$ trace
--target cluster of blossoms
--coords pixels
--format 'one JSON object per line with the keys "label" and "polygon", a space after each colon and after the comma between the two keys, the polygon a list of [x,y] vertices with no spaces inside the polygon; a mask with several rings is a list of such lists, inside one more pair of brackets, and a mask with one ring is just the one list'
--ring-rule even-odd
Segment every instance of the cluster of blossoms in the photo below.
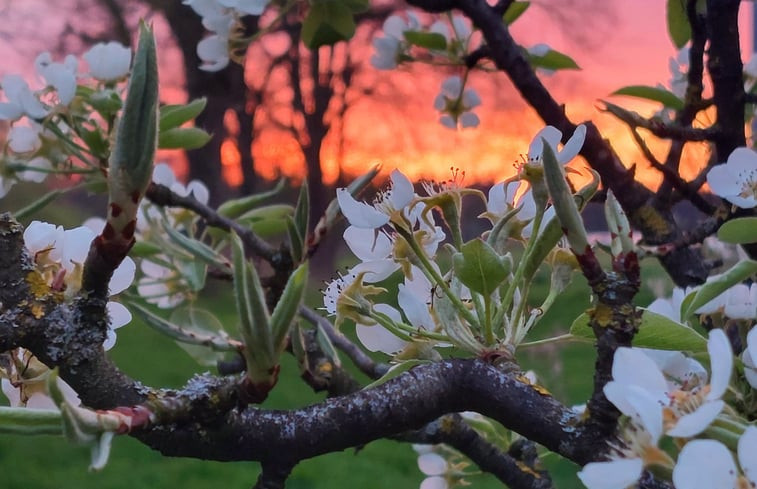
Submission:
{"label": "cluster of blossoms", "polygon": [[[89,251],[91,242],[102,229],[102,220],[95,231],[86,225],[67,230],[60,226],[34,220],[24,231],[24,243],[34,262],[39,279],[31,282],[41,289],[34,293],[42,293],[43,289],[59,294],[63,301],[71,301],[81,289],[83,265]],[[47,394],[46,385],[50,370],[25,349],[19,348],[11,353],[11,361],[8,370],[0,369],[2,390],[12,406],[26,406],[32,408],[55,408],[54,404]],[[117,342],[115,330],[129,323],[132,317],[127,308],[121,304],[112,300],[107,303],[109,327],[103,346],[107,351]],[[133,281],[136,267],[133,260],[127,256],[115,270],[109,283],[109,295],[115,296],[128,288]],[[74,406],[79,405],[79,400],[72,388],[58,377],[57,383],[66,398]],[[98,221],[89,220],[88,225],[98,226]]]}
{"label": "cluster of blossoms", "polygon": [[[161,250],[141,260],[140,267],[142,274],[137,284],[137,289],[141,297],[161,308],[172,308],[182,303],[193,293],[202,288],[204,284],[205,266],[201,263],[172,246],[166,238],[163,226],[170,226],[173,230],[192,236],[196,226],[196,215],[179,207],[169,209],[156,206],[145,199],[140,204],[137,222],[136,237],[139,242],[154,245],[156,250]],[[170,166],[166,164],[159,164],[154,167],[152,181],[168,188],[175,193],[184,197],[191,195],[199,202],[207,204],[210,192],[202,182],[194,180],[185,185],[179,182]]]}
{"label": "cluster of blossoms", "polygon": [[42,89],[34,90],[19,74],[6,74],[0,82],[0,87],[5,97],[5,102],[0,102],[0,119],[13,123],[8,135],[7,145],[0,161],[0,197],[4,196],[16,181],[42,182],[50,171],[69,157],[69,152],[62,137],[71,138],[69,127],[64,120],[53,120],[53,116],[66,113],[75,99],[78,80],[82,78],[90,78],[102,84],[106,90],[116,82],[125,78],[130,69],[131,49],[114,42],[96,44],[82,56],[88,65],[88,70],[80,73],[77,57],[70,55],[66,56],[63,62],[54,62],[49,52],[41,53],[35,60],[36,74],[43,83]]}
{"label": "cluster of blossoms", "polygon": [[[438,20],[428,27],[423,27],[418,16],[411,12],[407,12],[407,20],[397,15],[388,16],[383,25],[383,36],[373,40],[375,52],[370,61],[375,68],[381,70],[391,70],[403,63],[423,59],[419,53],[417,57],[413,47],[423,46],[423,42],[413,38],[412,33],[436,34],[439,45],[428,49],[427,53],[433,59],[443,58],[448,64],[462,64],[464,58],[473,47],[473,32],[465,18],[459,15],[450,15],[448,21]],[[443,81],[440,92],[434,100],[434,108],[440,112],[440,123],[446,127],[455,129],[459,126],[463,128],[479,126],[480,120],[471,110],[481,104],[481,99],[475,90],[465,87],[465,80],[459,76],[452,76]]]}
{"label": "cluster of blossoms", "polygon": [[[733,353],[728,339],[722,330],[716,329],[709,334],[708,349],[712,374],[709,381],[707,371],[701,364],[679,352],[622,348],[616,351],[612,372],[613,380],[604,387],[605,395],[627,418],[618,441],[612,445],[608,461],[587,464],[579,474],[580,479],[590,489],[620,488],[632,485],[640,478],[644,469],[657,466],[671,470],[676,488],[689,489],[712,487],[724,488],[753,486],[757,480],[757,427],[740,422],[731,413],[722,399],[727,391],[733,368]],[[709,431],[714,426],[733,430],[729,439],[738,438],[737,454],[743,475],[739,475],[730,451],[723,443],[714,439],[691,438],[703,436],[717,438],[718,430]],[[676,460],[659,446],[663,435],[676,439],[679,450]]]}
{"label": "cluster of blossoms", "polygon": [[227,66],[230,60],[230,54],[240,37],[239,28],[239,18],[246,15],[261,15],[271,0],[183,0],[184,4],[190,6],[202,19],[202,24],[211,34],[198,43],[197,54],[203,63],[199,68],[203,70],[213,72],[222,70]]}

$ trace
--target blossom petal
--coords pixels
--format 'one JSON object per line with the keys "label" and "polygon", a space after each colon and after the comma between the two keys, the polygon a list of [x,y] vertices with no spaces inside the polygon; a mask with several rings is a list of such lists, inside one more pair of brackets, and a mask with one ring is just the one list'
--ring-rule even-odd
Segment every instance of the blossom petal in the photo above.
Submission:
{"label": "blossom petal", "polygon": [[401,172],[395,169],[390,173],[391,185],[391,189],[388,196],[389,202],[394,210],[400,210],[406,207],[412,200],[414,196],[414,188],[412,182]]}
{"label": "blossom petal", "polygon": [[424,479],[420,484],[419,489],[448,489],[449,485],[444,477],[436,476],[432,476]]}
{"label": "blossom petal", "polygon": [[342,235],[346,243],[355,256],[363,262],[388,258],[392,251],[393,244],[390,238],[383,232],[377,232],[373,229],[353,226],[349,226]]}
{"label": "blossom petal", "polygon": [[753,426],[749,426],[744,432],[740,438],[738,444],[738,460],[744,474],[749,481],[753,484],[757,484],[757,453],[757,427]]}
{"label": "blossom petal", "polygon": [[362,228],[370,228],[374,229],[383,226],[389,222],[389,216],[379,211],[374,207],[354,199],[346,188],[337,189],[337,199],[343,214],[351,225]]}
{"label": "blossom petal", "polygon": [[116,269],[113,274],[109,283],[109,295],[115,295],[121,292],[130,286],[134,279],[136,267],[135,263],[130,257],[126,257]]}
{"label": "blossom petal", "polygon": [[593,462],[588,464],[577,474],[579,478],[588,489],[625,489],[633,484],[638,480],[642,473],[643,467],[643,461],[639,458],[622,459],[605,462]]}
{"label": "blossom petal", "polygon": [[637,385],[651,393],[662,403],[667,403],[667,398],[666,394],[667,388],[667,383],[661,371],[654,361],[638,349],[622,347],[616,350],[612,369],[613,379],[623,385]]}
{"label": "blossom petal", "polygon": [[722,329],[715,329],[710,332],[708,343],[708,351],[710,356],[712,376],[711,377],[711,388],[707,398],[709,400],[720,399],[726,391],[730,380],[733,364],[733,355],[730,343],[725,333]]}
{"label": "blossom petal", "polygon": [[530,160],[540,160],[543,152],[543,145],[542,138],[547,140],[548,143],[555,151],[561,139],[562,134],[558,129],[552,126],[547,126],[540,130],[534,137],[529,147],[528,156]]}
{"label": "blossom petal", "polygon": [[586,134],[586,126],[582,124],[576,127],[576,129],[570,139],[566,143],[561,151],[558,153],[557,158],[561,164],[565,164],[578,155],[583,145]]}
{"label": "blossom petal", "polygon": [[88,63],[91,76],[97,80],[105,82],[110,82],[118,80],[126,76],[129,72],[131,60],[131,49],[115,41],[105,43],[98,43],[88,50],[83,56],[84,60]]}
{"label": "blossom petal", "polygon": [[719,442],[711,440],[692,440],[683,447],[673,471],[673,481],[676,489],[696,489],[733,488],[737,479],[736,467],[732,455],[726,447]]}
{"label": "blossom petal", "polygon": [[417,463],[419,468],[424,474],[432,476],[444,474],[448,468],[448,464],[446,459],[437,453],[432,452],[428,453],[422,454],[418,457]]}
{"label": "blossom petal", "polygon": [[674,427],[667,432],[669,436],[681,438],[687,438],[695,436],[704,431],[714,420],[723,409],[726,404],[721,400],[715,400],[706,402],[692,413],[682,416],[677,422]]}

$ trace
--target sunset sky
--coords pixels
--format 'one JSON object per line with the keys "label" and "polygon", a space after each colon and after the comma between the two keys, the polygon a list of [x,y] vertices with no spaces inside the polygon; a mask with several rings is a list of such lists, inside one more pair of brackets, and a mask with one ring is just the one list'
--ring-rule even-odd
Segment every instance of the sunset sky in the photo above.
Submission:
{"label": "sunset sky", "polygon": [[[368,65],[372,49],[356,55],[366,66],[358,75],[360,83],[371,86],[373,94],[357,98],[346,113],[342,163],[345,173],[356,174],[379,162],[387,173],[396,166],[413,178],[447,179],[450,167],[458,167],[465,171],[467,181],[494,182],[512,175],[514,165],[527,150],[530,139],[543,125],[532,109],[523,103],[503,73],[473,73],[470,84],[481,94],[483,104],[475,110],[482,122],[478,129],[455,131],[442,127],[432,104],[442,81],[456,71],[410,66],[387,72],[376,71]],[[561,3],[560,12],[549,12],[550,1],[535,2],[512,29],[516,41],[525,46],[543,42],[573,57],[582,69],[540,76],[559,102],[564,103],[569,117],[576,123],[589,119],[594,121],[620,154],[625,164],[638,164],[637,174],[647,185],[654,186],[661,180],[636,149],[628,129],[597,110],[598,103],[616,89],[625,85],[669,83],[668,61],[676,52],[666,33],[664,1],[654,0],[592,2],[588,0]],[[0,67],[0,74],[19,72],[33,78],[33,57],[42,50],[55,48],[56,39],[45,40],[39,36],[39,7],[56,9],[60,4],[42,0],[0,2],[5,18],[14,20],[3,28],[0,45],[4,44],[4,62]],[[302,157],[295,142],[279,131],[265,130],[252,146],[257,169],[264,177],[273,178],[278,174],[301,176],[303,169]],[[180,76],[170,72],[170,68],[163,71],[162,99],[167,102],[183,102]],[[325,180],[336,179],[339,160],[335,137],[329,137],[322,153]],[[683,178],[691,178],[707,157],[705,146],[689,144],[683,168]],[[163,60],[174,61],[178,54],[171,45],[166,25],[154,18]],[[749,58],[751,9],[750,5],[742,9],[741,28],[745,61]],[[612,97],[613,102],[649,115],[660,107],[629,98]],[[57,15],[47,17],[50,33],[61,32],[66,16],[76,13],[64,9]],[[238,177],[234,148],[227,144],[224,161],[231,181]],[[652,149],[662,157],[667,146],[664,142],[649,141]],[[255,59],[248,56],[248,70],[255,71]],[[706,116],[702,116],[699,123],[707,123]]]}

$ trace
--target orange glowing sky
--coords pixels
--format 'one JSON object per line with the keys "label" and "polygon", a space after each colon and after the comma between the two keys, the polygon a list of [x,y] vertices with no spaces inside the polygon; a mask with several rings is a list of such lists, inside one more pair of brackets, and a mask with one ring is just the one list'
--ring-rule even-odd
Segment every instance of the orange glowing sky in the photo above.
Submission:
{"label": "orange glowing sky", "polygon": [[[482,124],[475,130],[452,131],[437,124],[438,115],[431,105],[442,80],[455,72],[413,66],[388,72],[376,71],[369,67],[357,73],[374,88],[372,96],[359,98],[345,115],[345,142],[341,152],[333,134],[327,137],[321,156],[325,179],[329,184],[337,178],[340,162],[345,174],[359,174],[375,164],[381,164],[385,174],[397,167],[413,178],[447,179],[450,167],[458,167],[466,172],[466,181],[494,182],[512,175],[514,165],[527,150],[530,139],[544,125],[534,111],[523,102],[503,73],[478,73],[470,75],[471,84],[481,95],[484,105],[476,109]],[[668,59],[676,53],[666,34],[664,2],[657,0],[620,1],[607,0],[584,12],[563,9],[561,18],[547,12],[547,2],[532,2],[532,8],[511,28],[516,41],[525,46],[543,42],[573,57],[582,69],[540,77],[575,123],[591,118],[612,143],[626,165],[637,164],[637,175],[645,184],[655,187],[661,179],[636,148],[626,127],[597,110],[598,101],[624,85],[669,83]],[[0,74],[21,72],[33,78],[32,60],[37,53],[56,44],[39,38],[38,12],[41,5],[51,9],[60,8],[48,0],[28,0],[9,3],[7,10],[21,12],[14,17],[12,35],[3,40],[5,61],[0,67]],[[280,130],[263,130],[252,145],[258,173],[269,179],[282,174],[300,179],[304,166],[302,155],[295,141]],[[170,104],[184,101],[181,76],[164,69],[162,73],[162,99]],[[681,175],[691,179],[706,159],[707,148],[700,144],[688,144]],[[178,54],[161,19],[153,17],[163,60],[175,65]],[[224,171],[232,184],[240,182],[239,153],[233,144],[227,142],[223,148]],[[652,114],[659,106],[632,99],[615,97],[612,101],[647,115]],[[741,26],[743,45],[749,46],[750,7],[742,9]],[[651,149],[663,159],[667,143],[650,139]],[[36,46],[25,51],[14,48],[21,39],[36,40]],[[65,15],[72,14],[64,10],[48,18],[47,22],[62,22]],[[182,159],[173,154],[166,154],[182,174]],[[248,70],[255,70],[255,56],[248,56]],[[358,56],[367,64],[371,53],[367,50]],[[593,5],[587,0],[583,0],[577,5]],[[708,123],[703,114],[698,123]]]}

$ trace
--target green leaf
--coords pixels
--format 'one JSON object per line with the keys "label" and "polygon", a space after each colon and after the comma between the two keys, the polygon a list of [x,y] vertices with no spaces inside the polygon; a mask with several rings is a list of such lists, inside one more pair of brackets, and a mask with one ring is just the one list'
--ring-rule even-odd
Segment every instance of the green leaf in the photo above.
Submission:
{"label": "green leaf", "polygon": [[376,387],[402,374],[419,365],[431,363],[429,360],[424,360],[414,359],[412,360],[408,360],[391,366],[387,372],[378,379],[364,387],[364,390]]}
{"label": "green leaf", "polygon": [[294,318],[298,311],[304,295],[308,277],[308,265],[306,261],[293,271],[286,284],[283,292],[271,315],[270,321],[274,347],[279,351],[283,351],[285,344],[285,339]]}
{"label": "green leaf", "polygon": [[[642,316],[639,331],[634,337],[632,346],[666,350],[690,351],[695,353],[707,351],[707,339],[688,326],[676,322],[667,317],[644,309]],[[595,339],[594,333],[589,325],[590,316],[586,313],[582,313],[571,325],[570,334],[578,338]]]}
{"label": "green leaf", "polygon": [[309,226],[310,202],[307,180],[304,180],[300,189],[300,193],[298,199],[297,204],[295,208],[293,221],[294,227],[300,239],[301,252],[296,257],[297,260],[301,260],[305,258],[304,254],[306,251]]}
{"label": "green leaf", "polygon": [[370,8],[370,0],[343,0],[344,4],[354,13],[362,13],[366,11]]}
{"label": "green leaf", "polygon": [[123,101],[117,92],[112,89],[105,89],[97,92],[92,91],[87,96],[87,100],[94,110],[95,109],[104,119],[109,119],[121,109],[123,105]]}
{"label": "green leaf", "polygon": [[531,65],[536,68],[541,68],[550,70],[573,69],[577,70],[580,69],[579,67],[573,59],[567,55],[555,50],[551,49],[548,53],[543,56],[537,56],[532,54],[528,54]]}
{"label": "green leaf", "polygon": [[208,311],[191,306],[187,306],[176,309],[171,315],[171,319],[167,320],[135,302],[130,302],[129,307],[143,322],[157,331],[179,342],[196,345],[200,345],[215,351],[238,351],[241,346],[240,342],[228,338],[223,335],[223,326],[215,316]]}
{"label": "green leaf", "polygon": [[229,265],[224,257],[209,246],[195,239],[189,237],[185,235],[173,228],[167,220],[162,222],[163,228],[168,235],[172,242],[198,259],[211,266],[224,269]]}
{"label": "green leaf", "polygon": [[691,28],[686,11],[686,6],[687,0],[667,0],[666,12],[668,33],[673,43],[677,49],[681,49],[691,39]]}
{"label": "green leaf", "polygon": [[270,375],[267,370],[276,365],[277,356],[273,343],[270,326],[270,316],[267,309],[264,292],[256,270],[254,264],[247,261],[242,241],[236,233],[232,232],[231,246],[232,250],[234,278],[234,292],[238,315],[240,319],[240,329],[245,345],[243,352],[248,365],[248,374],[251,380],[256,383],[268,380]]}
{"label": "green leaf", "polygon": [[352,10],[341,0],[322,0],[314,2],[302,24],[301,39],[308,48],[313,49],[326,45],[332,45],[338,42],[350,39],[354,34],[356,27]]}
{"label": "green leaf", "polygon": [[447,40],[445,36],[441,34],[433,32],[428,32],[410,31],[404,31],[404,38],[410,43],[417,46],[433,50],[445,50],[447,47]]}
{"label": "green leaf", "polygon": [[287,229],[286,218],[293,216],[294,210],[291,205],[283,204],[274,204],[254,209],[238,217],[237,221],[253,230],[259,236],[263,238],[280,234],[286,232]]}
{"label": "green leaf", "polygon": [[159,134],[158,145],[160,149],[185,149],[189,150],[199,148],[205,145],[210,140],[212,136],[202,129],[193,127],[187,128],[174,128],[163,131]]}
{"label": "green leaf", "polygon": [[159,124],[159,128],[160,132],[179,127],[183,124],[197,117],[204,109],[207,103],[207,99],[203,97],[194,100],[186,104],[176,105],[167,105],[160,107]]}
{"label": "green leaf", "polygon": [[531,1],[513,1],[510,5],[505,12],[503,16],[503,21],[508,25],[512,24],[516,20],[530,7]]}
{"label": "green leaf", "polygon": [[681,110],[684,106],[684,101],[668,90],[663,88],[640,85],[633,85],[620,88],[610,95],[622,95],[645,99],[661,103],[666,107],[676,110]]}
{"label": "green leaf", "polygon": [[272,189],[264,192],[257,193],[241,198],[228,201],[219,206],[217,211],[221,216],[233,219],[257,207],[266,200],[280,193],[286,185],[286,178],[281,178]]}
{"label": "green leaf", "polygon": [[143,258],[152,256],[161,253],[165,251],[162,247],[156,244],[149,242],[141,241],[137,241],[131,249],[129,253],[130,257],[138,257]]}
{"label": "green leaf", "polygon": [[699,288],[695,294],[689,294],[681,305],[682,318],[687,319],[698,309],[717,297],[735,284],[740,283],[757,273],[757,261],[747,259],[742,261],[735,265],[727,271],[713,279],[708,281]]}
{"label": "green leaf", "polygon": [[488,296],[507,278],[507,270],[501,258],[492,247],[480,239],[476,238],[464,244],[459,252],[453,256],[453,265],[457,278],[471,290]]}
{"label": "green leaf", "polygon": [[338,352],[326,332],[320,324],[317,324],[317,330],[316,339],[319,346],[323,351],[331,360],[337,367],[341,367],[341,361],[339,357]]}
{"label": "green leaf", "polygon": [[0,406],[0,434],[27,435],[63,435],[62,414],[56,409],[45,409],[17,408]]}
{"label": "green leaf", "polygon": [[135,193],[142,195],[151,180],[157,135],[158,81],[157,59],[155,41],[153,31],[143,23],[140,26],[140,36],[128,87],[128,93],[121,118],[117,126],[115,141],[110,160],[109,179],[110,201],[124,205],[130,200]]}
{"label": "green leaf", "polygon": [[61,195],[65,193],[65,191],[59,190],[54,190],[47,193],[38,199],[14,213],[14,217],[18,220],[24,220],[26,217],[35,213],[47,206]]}
{"label": "green leaf", "polygon": [[286,217],[287,232],[289,240],[289,245],[291,257],[295,262],[299,262],[303,256],[304,252],[304,245],[303,240],[297,229],[293,219],[290,215]]}
{"label": "green leaf", "polygon": [[717,235],[720,240],[727,243],[740,244],[757,242],[757,217],[743,217],[730,220],[722,225],[718,230]]}

